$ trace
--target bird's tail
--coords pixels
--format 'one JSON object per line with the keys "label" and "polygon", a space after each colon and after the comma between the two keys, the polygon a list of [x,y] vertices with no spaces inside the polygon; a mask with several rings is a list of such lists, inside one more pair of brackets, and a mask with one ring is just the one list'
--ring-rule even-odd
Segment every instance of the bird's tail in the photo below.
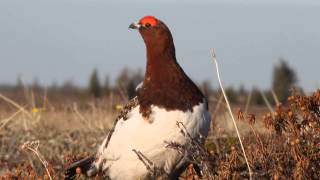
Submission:
{"label": "bird's tail", "polygon": [[94,175],[97,173],[97,169],[96,168],[93,164],[94,160],[95,160],[95,156],[91,156],[84,158],[76,162],[75,162],[69,166],[65,169],[65,180],[70,180],[75,179],[75,178],[77,174],[77,168],[80,168],[80,172],[84,174],[89,177]]}

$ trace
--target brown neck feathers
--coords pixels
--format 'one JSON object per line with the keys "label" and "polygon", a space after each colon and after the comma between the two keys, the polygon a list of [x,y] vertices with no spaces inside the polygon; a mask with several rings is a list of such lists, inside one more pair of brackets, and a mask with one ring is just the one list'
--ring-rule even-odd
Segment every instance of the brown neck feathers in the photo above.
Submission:
{"label": "brown neck feathers", "polygon": [[150,37],[144,37],[150,34],[141,33],[146,43],[147,55],[147,64],[144,82],[142,87],[138,91],[138,98],[140,105],[140,111],[144,117],[148,117],[151,112],[151,105],[157,106],[161,108],[165,108],[167,110],[173,110],[192,111],[193,106],[197,105],[202,102],[204,97],[199,89],[185,73],[176,61],[174,44],[172,38],[170,31],[169,31],[164,24],[164,29],[157,34],[153,34],[154,38]]}

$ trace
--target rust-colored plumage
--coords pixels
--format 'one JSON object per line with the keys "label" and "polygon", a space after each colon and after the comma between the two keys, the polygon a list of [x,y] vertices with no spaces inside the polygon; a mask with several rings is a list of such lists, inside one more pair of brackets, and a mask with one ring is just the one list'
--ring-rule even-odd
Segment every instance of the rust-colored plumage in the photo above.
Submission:
{"label": "rust-colored plumage", "polygon": [[[145,16],[137,23],[133,23],[129,27],[134,29],[138,29],[146,45],[147,57],[146,69],[144,81],[137,89],[137,96],[128,103],[115,121],[114,125],[100,147],[90,170],[85,171],[88,176],[92,176],[99,172],[104,172],[112,179],[144,179],[150,176],[158,176],[150,174],[148,170],[148,164],[143,163],[145,158],[168,176],[175,176],[182,166],[186,163],[187,159],[177,151],[171,150],[166,147],[169,141],[186,144],[188,140],[182,133],[177,123],[185,124],[185,131],[189,133],[190,137],[197,138],[201,136],[206,137],[208,133],[211,119],[205,99],[201,92],[198,88],[184,72],[177,62],[175,54],[175,49],[171,33],[166,25],[161,21],[152,16]],[[80,167],[86,167],[86,162],[76,165]],[[68,174],[69,178],[74,175],[73,169]]]}
{"label": "rust-colored plumage", "polygon": [[150,107],[153,105],[164,108],[168,110],[180,110],[184,111],[191,110],[192,112],[192,107],[202,102],[204,97],[198,88],[185,73],[177,62],[175,52],[174,42],[170,31],[166,25],[161,21],[148,16],[141,19],[140,22],[142,27],[138,29],[145,43],[147,52],[147,61],[145,77],[142,87],[138,91],[138,98],[140,105],[140,111],[146,118],[151,112]]}

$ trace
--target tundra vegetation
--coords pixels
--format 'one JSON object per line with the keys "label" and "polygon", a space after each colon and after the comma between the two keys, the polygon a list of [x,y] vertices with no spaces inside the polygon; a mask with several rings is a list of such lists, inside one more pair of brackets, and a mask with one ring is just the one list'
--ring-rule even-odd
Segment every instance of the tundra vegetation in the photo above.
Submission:
{"label": "tundra vegetation", "polygon": [[[141,82],[143,76],[139,70],[135,71],[124,68],[113,85],[106,76],[104,83],[100,82],[98,70],[94,70],[86,88],[77,87],[69,81],[60,86],[54,84],[49,87],[42,87],[37,81],[27,86],[19,77],[16,85],[0,85],[0,179],[63,179],[63,168],[78,160],[94,154],[113,123],[113,121],[122,107],[135,93],[135,86]],[[242,86],[237,89],[230,87],[226,88],[226,92],[232,105],[232,111],[236,118],[251,171],[253,179],[320,179],[320,90],[306,94],[297,85],[297,76],[283,59],[274,69],[272,87],[268,90],[261,90],[257,88],[247,90]],[[207,139],[204,147],[191,138],[188,146],[182,146],[173,142],[168,142],[167,148],[172,148],[186,155],[190,160],[190,164],[181,175],[180,179],[249,179],[249,174],[247,165],[220,90],[213,89],[208,80],[198,85],[209,99],[211,113],[213,118],[210,135]],[[165,175],[150,167],[150,173],[164,180]],[[81,173],[81,169],[77,169],[77,179],[87,179]],[[189,136],[180,125],[182,135]],[[102,174],[92,179],[104,179]],[[197,173],[199,168],[203,174]]]}

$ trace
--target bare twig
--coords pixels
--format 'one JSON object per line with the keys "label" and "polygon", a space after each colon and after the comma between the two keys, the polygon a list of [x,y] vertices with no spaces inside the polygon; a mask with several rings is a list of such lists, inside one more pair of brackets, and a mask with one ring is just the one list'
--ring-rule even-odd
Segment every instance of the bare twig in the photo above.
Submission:
{"label": "bare twig", "polygon": [[18,109],[22,111],[26,114],[27,114],[30,119],[32,116],[26,109],[25,111],[25,108],[21,106],[20,105],[9,98],[5,96],[0,93],[0,98],[16,107]]}
{"label": "bare twig", "polygon": [[252,180],[252,174],[253,174],[249,164],[245,150],[243,145],[239,131],[234,117],[231,109],[230,104],[226,95],[224,88],[223,88],[220,76],[219,70],[218,63],[216,59],[215,49],[213,49],[212,54],[213,60],[215,64],[217,73],[218,79],[220,86],[221,89],[227,104],[230,115],[233,121],[234,126],[240,143],[243,153],[247,166],[249,173],[250,180]]}
{"label": "bare twig", "polygon": [[259,91],[264,101],[272,115],[274,114],[274,111],[271,105],[264,92],[262,92],[259,88]]}
{"label": "bare twig", "polygon": [[169,176],[168,173],[167,174],[163,168],[160,168],[155,165],[155,164],[142,153],[139,151],[135,149],[132,149],[132,151],[136,154],[140,161],[144,164],[147,169],[152,175],[155,178],[162,176],[164,179],[164,177],[168,177]]}
{"label": "bare twig", "polygon": [[177,125],[180,130],[181,134],[186,137],[188,141],[186,143],[182,144],[181,144],[177,142],[164,142],[168,145],[165,147],[174,149],[184,156],[181,157],[183,158],[187,158],[190,163],[195,164],[201,169],[201,171],[199,175],[201,175],[206,178],[203,179],[213,179],[214,174],[213,176],[211,169],[210,158],[211,160],[210,155],[208,151],[206,150],[201,142],[202,142],[200,133],[199,136],[193,137],[187,130],[185,125],[181,122],[176,122]]}
{"label": "bare twig", "polygon": [[39,149],[40,141],[38,140],[36,141],[31,141],[31,142],[29,141],[25,142],[21,147],[22,149],[26,149],[29,150],[35,154],[42,164],[46,170],[46,172],[50,180],[52,180],[52,178],[50,174],[50,172],[48,168],[48,163],[44,158],[42,154],[40,153],[38,147]]}
{"label": "bare twig", "polygon": [[1,123],[0,130],[8,123],[21,112],[22,112],[22,109],[19,110],[12,115],[6,119],[1,121],[2,125]]}
{"label": "bare twig", "polygon": [[276,102],[277,105],[280,104],[279,98],[277,96],[274,90],[272,89],[271,88],[271,92],[275,102]]}

